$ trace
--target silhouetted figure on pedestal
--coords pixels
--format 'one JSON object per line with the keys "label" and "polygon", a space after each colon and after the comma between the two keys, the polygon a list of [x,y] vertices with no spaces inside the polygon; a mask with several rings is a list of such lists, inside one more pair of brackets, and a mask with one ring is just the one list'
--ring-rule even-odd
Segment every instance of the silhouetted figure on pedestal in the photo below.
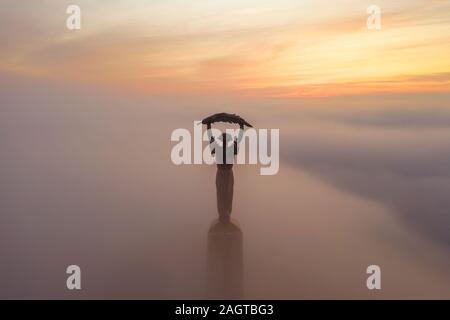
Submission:
{"label": "silhouetted figure on pedestal", "polygon": [[234,181],[233,168],[234,159],[238,152],[239,144],[243,136],[244,126],[241,122],[238,137],[234,139],[229,134],[223,133],[219,138],[222,143],[217,143],[211,132],[211,123],[206,123],[210,142],[211,151],[216,157],[217,168],[216,181],[217,208],[219,215],[219,219],[214,220],[208,232],[207,255],[207,298],[212,299],[243,299],[243,234],[236,220],[231,219],[233,196]]}
{"label": "silhouetted figure on pedestal", "polygon": [[224,133],[219,138],[221,143],[217,142],[211,131],[211,124],[207,123],[207,131],[210,142],[211,153],[216,156],[217,171],[216,176],[216,183],[217,205],[220,220],[225,221],[229,220],[232,211],[233,193],[234,182],[233,167],[235,157],[238,153],[239,149],[238,148],[243,136],[244,128],[243,124],[241,124],[237,138],[233,139],[231,135]]}

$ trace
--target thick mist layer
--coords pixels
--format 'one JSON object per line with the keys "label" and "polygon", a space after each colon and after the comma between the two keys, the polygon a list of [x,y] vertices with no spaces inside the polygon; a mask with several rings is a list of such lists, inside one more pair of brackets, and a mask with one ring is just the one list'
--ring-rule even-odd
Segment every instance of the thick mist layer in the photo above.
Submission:
{"label": "thick mist layer", "polygon": [[[450,190],[450,116],[448,95],[424,95],[412,100],[396,96],[302,100],[260,100],[248,98],[148,98],[133,96],[109,96],[100,90],[76,88],[3,76],[1,80],[0,150],[0,210],[1,298],[204,298],[206,294],[208,232],[217,216],[215,180],[216,168],[212,166],[175,166],[170,159],[170,133],[177,128],[191,129],[193,121],[218,111],[238,112],[258,128],[280,128],[281,156],[280,172],[275,176],[260,176],[258,166],[234,166],[233,216],[242,232],[245,298],[449,298],[450,236],[450,203],[447,196]],[[365,285],[366,269],[369,264],[379,264],[383,271],[383,290],[378,293],[369,292]],[[83,289],[78,293],[67,292],[65,268],[75,263],[82,268]]]}

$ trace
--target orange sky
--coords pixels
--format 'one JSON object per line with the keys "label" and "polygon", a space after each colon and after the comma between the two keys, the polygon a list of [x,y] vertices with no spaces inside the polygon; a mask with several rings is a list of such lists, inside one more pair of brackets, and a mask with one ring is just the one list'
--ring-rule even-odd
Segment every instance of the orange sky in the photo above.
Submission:
{"label": "orange sky", "polygon": [[25,2],[7,0],[0,10],[0,38],[2,43],[0,69],[10,73],[113,87],[148,95],[163,94],[173,95],[218,93],[284,97],[355,95],[382,92],[448,92],[450,88],[450,2],[445,0],[422,0],[376,1],[382,11],[382,29],[378,31],[366,29],[367,8],[373,1],[349,0],[330,1],[314,0],[220,0],[214,1],[200,0],[190,3],[181,0],[133,1],[114,0],[108,2],[108,6],[102,1],[78,1],[82,11],[82,29],[75,31],[66,30],[65,24],[67,3],[59,1],[42,1],[42,5],[27,6]]}

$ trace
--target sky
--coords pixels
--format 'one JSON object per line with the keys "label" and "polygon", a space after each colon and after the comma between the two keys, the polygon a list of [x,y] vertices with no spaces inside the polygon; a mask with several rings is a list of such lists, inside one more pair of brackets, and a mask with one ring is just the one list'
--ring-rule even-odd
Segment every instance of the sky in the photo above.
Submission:
{"label": "sky", "polygon": [[417,0],[379,1],[375,3],[381,8],[382,30],[368,30],[366,10],[374,1],[346,0],[329,1],[319,0],[266,0],[170,1],[109,1],[107,6],[102,1],[78,1],[82,16],[81,30],[69,31],[65,26],[67,1],[8,1],[3,2],[0,11],[0,38],[2,42],[0,70],[16,74],[99,85],[146,95],[200,95],[221,94],[278,97],[313,97],[391,92],[444,92],[448,90],[450,78],[450,33],[449,2],[444,0]]}

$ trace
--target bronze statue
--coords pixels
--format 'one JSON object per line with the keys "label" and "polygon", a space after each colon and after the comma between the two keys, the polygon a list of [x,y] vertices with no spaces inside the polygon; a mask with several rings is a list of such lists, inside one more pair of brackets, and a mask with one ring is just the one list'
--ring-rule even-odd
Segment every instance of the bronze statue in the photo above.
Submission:
{"label": "bronze statue", "polygon": [[[243,234],[236,220],[231,219],[232,206],[233,200],[234,179],[233,170],[234,157],[238,154],[239,148],[239,144],[242,139],[245,125],[250,126],[250,124],[237,115],[233,115],[222,113],[208,117],[201,122],[207,125],[208,135],[210,143],[211,153],[216,156],[217,171],[216,178],[217,209],[219,215],[219,219],[213,221],[208,233],[207,258],[207,297],[211,299],[242,299],[244,294],[243,275]],[[230,134],[224,133],[219,137],[213,137],[211,130],[211,124],[218,121],[223,122],[237,123],[241,127],[237,137],[233,139]],[[217,143],[218,138],[222,143]]]}

